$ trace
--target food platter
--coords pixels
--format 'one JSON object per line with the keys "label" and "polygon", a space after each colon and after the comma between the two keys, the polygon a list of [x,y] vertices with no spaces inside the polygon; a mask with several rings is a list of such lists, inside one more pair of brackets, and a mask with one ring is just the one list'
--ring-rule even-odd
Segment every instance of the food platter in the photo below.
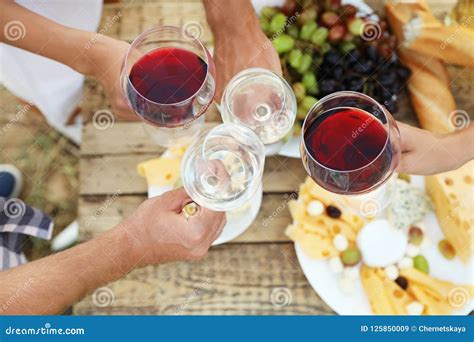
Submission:
{"label": "food platter", "polygon": [[[357,270],[353,279],[354,283],[354,293],[348,294],[341,290],[339,283],[340,276],[336,274],[330,269],[328,261],[324,260],[315,260],[308,256],[296,242],[295,249],[299,263],[304,273],[310,284],[317,294],[337,313],[343,315],[364,315],[373,314],[368,300],[363,288],[359,275],[360,265],[356,266]],[[471,258],[470,262],[464,264],[458,257],[451,260],[444,258],[438,250],[437,243],[444,238],[434,212],[430,211],[426,216],[423,221],[425,228],[425,238],[423,243],[420,248],[420,253],[426,257],[430,266],[430,275],[435,278],[461,284],[474,284],[474,258]],[[468,304],[467,299],[465,305],[453,311],[452,314],[459,315],[465,315],[470,313],[474,308],[474,299],[471,299]],[[424,180],[422,176],[412,177],[412,183],[422,189],[424,188]],[[464,298],[452,298],[458,301],[464,301]],[[462,292],[457,294],[462,297]]]}

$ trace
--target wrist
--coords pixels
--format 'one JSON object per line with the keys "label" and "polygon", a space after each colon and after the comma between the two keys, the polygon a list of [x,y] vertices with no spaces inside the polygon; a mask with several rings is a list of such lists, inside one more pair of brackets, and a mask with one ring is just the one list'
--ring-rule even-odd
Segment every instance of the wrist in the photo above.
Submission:
{"label": "wrist", "polygon": [[221,0],[204,0],[204,4],[208,24],[213,34],[216,39],[220,37],[230,38],[244,35],[250,32],[261,32],[260,26],[258,18],[250,1],[229,1],[225,2]]}
{"label": "wrist", "polygon": [[474,158],[474,125],[470,125],[470,126],[452,133],[445,136],[445,140],[449,150],[453,152],[452,156],[460,161],[460,166],[466,163]]}
{"label": "wrist", "polygon": [[76,59],[72,68],[82,74],[89,76],[96,76],[101,67],[101,59],[109,53],[110,53],[110,44],[112,39],[99,33],[89,32],[82,32],[82,36],[80,40],[80,48],[85,52],[81,58]]}
{"label": "wrist", "polygon": [[117,247],[120,252],[120,259],[122,260],[121,264],[123,269],[131,270],[136,267],[140,267],[146,265],[144,252],[145,250],[143,245],[136,235],[135,232],[136,227],[130,225],[127,220],[110,230],[111,234],[115,235],[115,239]]}

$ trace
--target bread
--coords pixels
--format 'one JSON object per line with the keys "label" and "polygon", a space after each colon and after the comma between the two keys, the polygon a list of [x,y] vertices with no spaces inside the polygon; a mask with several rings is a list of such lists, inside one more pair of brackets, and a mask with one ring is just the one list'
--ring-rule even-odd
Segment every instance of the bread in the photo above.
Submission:
{"label": "bread", "polygon": [[469,28],[470,18],[457,25],[446,26],[434,17],[430,11],[425,1],[416,1],[412,2],[400,1],[391,1],[386,3],[386,9],[392,26],[399,42],[403,47],[430,57],[437,58],[447,63],[461,65],[470,67],[474,67],[474,50],[471,45],[474,40],[474,31]]}
{"label": "bread", "polygon": [[474,251],[474,161],[471,161],[459,169],[441,174],[426,177],[426,186],[428,193],[431,197],[433,202],[440,226],[447,240],[452,244],[455,249],[457,254],[463,261],[467,262]]}
{"label": "bread", "polygon": [[412,103],[421,126],[425,129],[442,134],[452,132],[453,126],[450,122],[450,113],[456,110],[456,104],[449,87],[449,80],[446,68],[442,62],[434,58],[424,56],[408,49],[400,48],[398,53],[402,63],[410,69],[412,74],[408,83],[408,89]]}
{"label": "bread", "polygon": [[[408,88],[413,106],[422,127],[431,131],[439,133],[447,133],[453,130],[453,128],[449,121],[449,116],[456,108],[455,101],[449,87],[450,82],[446,68],[440,60],[431,56],[424,55],[412,49],[401,46],[398,50],[398,54],[403,64],[410,69],[412,74],[408,83]],[[399,40],[404,40],[404,26],[410,19],[414,13],[429,13],[429,9],[424,1],[417,1],[415,2],[405,2],[401,3],[387,2],[386,7],[387,16],[392,29]]]}
{"label": "bread", "polygon": [[[456,128],[450,121],[450,114],[456,110],[456,105],[449,86],[450,82],[446,68],[442,61],[434,57],[440,57],[446,60],[446,54],[442,56],[437,55],[438,51],[428,51],[413,43],[407,49],[406,45],[397,51],[401,60],[413,73],[409,80],[408,87],[412,103],[422,128],[438,133],[450,133]],[[440,225],[446,237],[454,247],[462,260],[467,261],[473,253],[474,235],[473,229],[474,221],[474,201],[473,196],[474,162],[470,162],[458,170],[438,175],[426,177],[426,185],[427,193],[431,196]],[[392,2],[386,4],[387,15],[393,30],[399,40],[404,41],[406,32],[405,26],[411,19],[414,12],[423,18],[425,26],[428,22],[435,29],[439,24],[432,16],[425,1],[405,2]],[[455,58],[464,59],[466,55],[461,53]],[[450,45],[443,50],[456,49]],[[472,47],[473,38],[466,46]],[[470,66],[474,62],[474,57],[470,56],[471,61]],[[441,29],[436,32],[445,32]],[[470,53],[474,53],[473,48]]]}

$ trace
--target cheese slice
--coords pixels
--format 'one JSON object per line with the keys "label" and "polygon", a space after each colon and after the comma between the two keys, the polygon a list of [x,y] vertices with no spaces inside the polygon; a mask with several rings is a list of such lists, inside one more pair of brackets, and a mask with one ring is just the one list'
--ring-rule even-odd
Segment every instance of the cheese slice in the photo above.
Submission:
{"label": "cheese slice", "polygon": [[386,277],[385,272],[381,269],[377,267],[376,272],[377,276],[380,278],[384,285],[385,294],[390,302],[393,310],[395,314],[400,315],[407,315],[408,313],[406,309],[407,305],[414,301],[414,298],[404,290],[396,283]]}
{"label": "cheese slice", "polygon": [[146,178],[148,186],[161,187],[172,187],[180,179],[180,175],[181,159],[156,158],[141,163],[137,166],[137,170],[140,175],[141,176]]}
{"label": "cheese slice", "polygon": [[360,271],[360,276],[363,287],[368,299],[374,314],[383,315],[394,315],[396,312],[393,307],[391,302],[385,291],[385,286],[386,282],[377,274],[377,269],[368,267],[362,264]]}
{"label": "cheese slice", "polygon": [[426,184],[427,192],[431,197],[440,226],[446,238],[454,247],[458,256],[466,263],[473,254],[474,250],[474,161],[471,161],[459,169],[441,174],[426,177]]}

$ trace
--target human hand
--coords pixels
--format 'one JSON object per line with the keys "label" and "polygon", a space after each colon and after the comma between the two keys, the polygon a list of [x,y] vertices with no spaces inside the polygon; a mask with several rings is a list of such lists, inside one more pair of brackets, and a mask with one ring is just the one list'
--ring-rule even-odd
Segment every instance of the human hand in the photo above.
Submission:
{"label": "human hand", "polygon": [[155,264],[183,260],[198,260],[203,258],[207,253],[211,245],[220,235],[226,222],[225,213],[212,211],[205,208],[199,207],[197,213],[187,219],[182,212],[182,208],[192,201],[184,189],[180,188],[166,193],[160,196],[149,199],[142,203],[135,212],[116,228],[128,235],[131,248],[139,265]]}
{"label": "human hand", "polygon": [[445,135],[440,135],[399,122],[397,122],[401,136],[401,146],[402,154],[397,169],[398,172],[420,175],[428,175],[440,173],[459,168],[470,159],[472,158],[474,148],[472,139],[467,135],[473,132],[469,133],[469,129]]}
{"label": "human hand", "polygon": [[232,28],[232,32],[228,32],[227,27],[216,28],[214,34],[215,38],[214,59],[216,66],[217,79],[216,100],[220,102],[224,89],[231,78],[239,72],[245,69],[255,67],[259,67],[267,69],[281,75],[282,71],[279,57],[271,42],[262,31],[259,26],[251,25],[244,27],[241,26]]}
{"label": "human hand", "polygon": [[90,75],[96,78],[102,85],[105,93],[111,105],[113,113],[125,120],[135,121],[139,119],[128,106],[124,97],[122,90],[121,79],[121,68],[124,56],[127,52],[130,45],[126,42],[110,38],[102,35],[94,44],[98,45],[92,47],[89,55],[91,67],[91,71]]}

